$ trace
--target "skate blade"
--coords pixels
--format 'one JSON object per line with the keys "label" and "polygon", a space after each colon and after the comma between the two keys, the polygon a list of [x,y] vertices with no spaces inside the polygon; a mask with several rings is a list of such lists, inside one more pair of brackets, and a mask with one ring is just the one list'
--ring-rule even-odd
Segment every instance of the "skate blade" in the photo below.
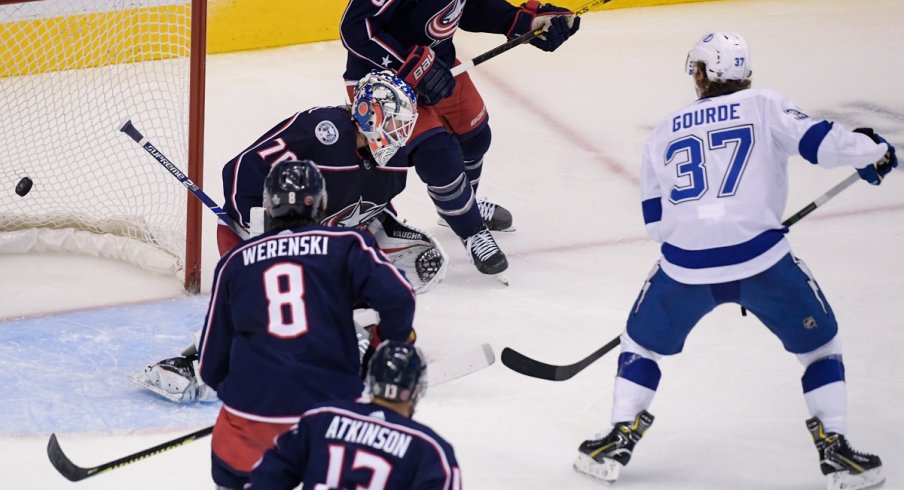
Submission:
{"label": "skate blade", "polygon": [[884,483],[885,479],[881,466],[858,474],[853,474],[847,471],[840,471],[827,475],[827,490],[865,490],[878,488]]}
{"label": "skate blade", "polygon": [[603,462],[599,462],[582,453],[581,452],[573,464],[573,468],[578,472],[602,481],[609,484],[613,484],[619,477],[622,464],[610,459],[604,458]]}
{"label": "skate blade", "polygon": [[507,278],[504,274],[505,273],[500,273],[493,276],[495,279],[504,285],[508,287],[509,286],[509,282]]}

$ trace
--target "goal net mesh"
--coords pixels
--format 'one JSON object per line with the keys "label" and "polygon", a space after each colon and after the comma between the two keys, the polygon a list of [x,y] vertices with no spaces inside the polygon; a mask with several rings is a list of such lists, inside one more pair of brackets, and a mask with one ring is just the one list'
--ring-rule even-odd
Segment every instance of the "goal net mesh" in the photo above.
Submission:
{"label": "goal net mesh", "polygon": [[[186,190],[139,146],[117,129],[128,118],[167,156],[187,173],[191,34],[191,2],[167,0],[46,0],[0,5],[0,196],[0,252],[57,251],[84,253],[131,261],[157,272],[179,274],[184,267],[186,214]],[[25,176],[35,183],[29,194],[21,197],[15,194],[16,184]]]}

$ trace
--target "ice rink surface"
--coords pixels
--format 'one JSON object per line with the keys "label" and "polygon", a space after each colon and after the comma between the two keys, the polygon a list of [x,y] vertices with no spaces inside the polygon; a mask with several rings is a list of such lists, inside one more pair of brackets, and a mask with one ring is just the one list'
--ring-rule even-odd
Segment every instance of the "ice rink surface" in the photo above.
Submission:
{"label": "ice rink surface", "polygon": [[[849,128],[870,126],[904,149],[904,34],[904,4],[898,0],[763,0],[720,2],[590,13],[583,18],[581,31],[555,54],[521,46],[470,71],[489,108],[494,139],[479,192],[513,211],[518,232],[495,235],[510,261],[508,288],[475,272],[450,229],[439,227],[423,185],[413,172],[397,205],[402,216],[437,236],[453,260],[445,282],[419,299],[416,321],[420,344],[432,357],[488,341],[498,353],[505,345],[550,363],[574,363],[620,333],[628,311],[659,251],[644,233],[637,192],[641,146],[656,121],[694,98],[692,80],[683,71],[686,52],[701,34],[714,30],[740,31],[751,45],[754,86],[778,89],[815,118],[830,118]],[[0,477],[3,489],[112,489],[209,488],[209,438],[73,485],[54,472],[43,451],[52,431],[75,463],[91,467],[214,423],[216,405],[179,407],[139,391],[125,377],[148,362],[178,354],[201,324],[207,297],[181,298],[179,283],[128,266],[89,258],[33,255],[0,257],[0,369],[0,459],[7,467]],[[651,411],[657,418],[616,487],[647,490],[758,489],[817,490],[825,487],[804,421],[808,416],[800,389],[801,366],[754,317],[741,317],[737,307],[721,306],[697,326],[681,355],[662,360],[663,379]],[[815,274],[837,314],[844,344],[849,396],[849,436],[855,448],[882,456],[888,478],[885,489],[904,489],[904,365],[898,360],[904,349],[904,219],[904,175],[893,175],[878,189],[859,182],[792,228],[790,243]],[[466,488],[476,489],[600,489],[606,486],[574,473],[570,465],[580,441],[607,426],[616,355],[612,352],[573,379],[557,383],[523,377],[500,365],[429,390],[416,416],[454,443]],[[208,61],[205,191],[221,202],[220,166],[283,117],[312,106],[343,104],[344,51],[338,41],[279,49],[212,56]],[[850,169],[826,171],[797,158],[791,160],[788,216],[850,174]],[[502,37],[458,32],[459,57],[473,57],[503,42]],[[212,218],[205,216],[205,285],[217,259]],[[64,314],[42,315],[60,309],[84,309]]]}

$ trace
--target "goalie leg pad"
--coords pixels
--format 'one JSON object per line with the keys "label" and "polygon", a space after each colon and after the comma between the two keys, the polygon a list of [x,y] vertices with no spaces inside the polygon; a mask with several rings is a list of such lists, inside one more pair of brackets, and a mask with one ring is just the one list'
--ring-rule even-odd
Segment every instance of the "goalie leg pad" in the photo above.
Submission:
{"label": "goalie leg pad", "polygon": [[431,289],[445,278],[448,264],[448,257],[438,242],[433,239],[429,234],[402,221],[389,211],[384,211],[368,225],[368,229],[374,237],[381,250],[398,269],[404,272],[417,294],[423,294]]}
{"label": "goalie leg pad", "polygon": [[163,360],[147,366],[144,371],[128,376],[131,381],[156,394],[176,403],[190,403],[195,401],[208,402],[216,401],[217,397],[215,391],[205,384],[196,375],[197,357],[185,357],[181,356]]}

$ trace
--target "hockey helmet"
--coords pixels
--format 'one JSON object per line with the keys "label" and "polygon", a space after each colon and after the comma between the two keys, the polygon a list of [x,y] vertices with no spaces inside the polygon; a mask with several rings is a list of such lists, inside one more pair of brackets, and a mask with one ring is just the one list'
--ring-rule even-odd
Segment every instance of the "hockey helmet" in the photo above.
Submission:
{"label": "hockey helmet", "polygon": [[386,340],[377,347],[370,361],[366,379],[366,383],[374,397],[392,401],[406,402],[410,401],[416,403],[426,389],[426,366],[425,359],[420,349],[412,345],[398,341]]}
{"label": "hockey helmet", "polygon": [[263,194],[263,206],[269,215],[275,218],[293,216],[308,218],[316,222],[320,220],[320,216],[326,208],[327,196],[324,178],[313,162],[309,160],[288,160],[278,162],[273,165],[265,179]]}
{"label": "hockey helmet", "polygon": [[729,80],[747,80],[751,74],[750,56],[747,42],[740,34],[727,32],[713,32],[702,36],[688,53],[686,61],[687,74],[694,76],[696,69],[697,61],[705,63],[707,78],[712,81],[721,82]]}
{"label": "hockey helmet", "polygon": [[379,71],[373,70],[358,82],[355,89],[352,110],[354,119],[359,129],[366,139],[371,152],[377,164],[383,166],[407,143],[417,119],[416,94],[406,83],[389,71]]}

